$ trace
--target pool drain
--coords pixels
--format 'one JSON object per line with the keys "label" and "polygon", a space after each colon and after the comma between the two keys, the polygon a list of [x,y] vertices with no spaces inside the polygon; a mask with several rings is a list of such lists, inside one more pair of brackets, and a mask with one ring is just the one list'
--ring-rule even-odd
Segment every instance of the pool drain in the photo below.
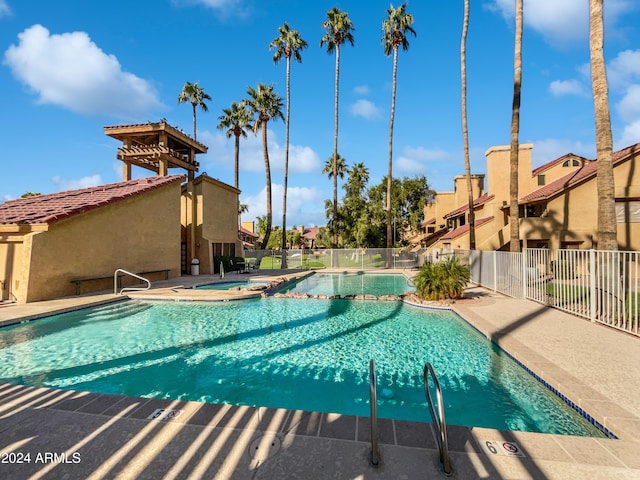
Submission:
{"label": "pool drain", "polygon": [[281,442],[279,438],[273,435],[264,435],[255,439],[254,439],[249,448],[249,452],[252,458],[257,461],[262,462],[274,456],[280,450]]}

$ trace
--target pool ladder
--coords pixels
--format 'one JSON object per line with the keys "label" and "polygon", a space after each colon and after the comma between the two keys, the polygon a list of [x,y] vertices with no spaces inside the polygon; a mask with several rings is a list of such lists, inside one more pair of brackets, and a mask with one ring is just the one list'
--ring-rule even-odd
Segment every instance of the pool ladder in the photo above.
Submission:
{"label": "pool ladder", "polygon": [[375,364],[373,359],[370,359],[370,407],[371,441],[370,462],[374,467],[378,467],[380,464],[380,454],[378,446],[378,436],[377,413],[377,402],[376,383]]}
{"label": "pool ladder", "polygon": [[[439,381],[431,364],[427,362],[424,368],[424,385],[425,393],[436,435],[439,451],[439,458],[444,472],[446,476],[452,476],[453,470],[448,451],[446,424],[442,391]],[[438,412],[437,417],[429,387],[429,373],[431,376],[435,387]]]}
{"label": "pool ladder", "polygon": [[[146,278],[123,269],[117,269],[114,273],[114,294],[121,294],[125,291],[133,291],[148,290],[151,286],[151,282]],[[129,287],[121,288],[119,292],[118,291],[119,286],[118,283],[118,274],[125,274],[133,277],[146,283],[146,287]]]}

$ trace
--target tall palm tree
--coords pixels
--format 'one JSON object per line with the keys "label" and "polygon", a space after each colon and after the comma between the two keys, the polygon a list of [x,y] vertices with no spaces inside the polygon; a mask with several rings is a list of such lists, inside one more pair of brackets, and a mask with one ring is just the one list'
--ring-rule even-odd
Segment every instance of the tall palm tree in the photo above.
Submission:
{"label": "tall palm tree", "polygon": [[252,123],[252,117],[247,108],[248,106],[246,101],[241,101],[240,103],[232,102],[231,107],[223,110],[224,114],[218,117],[219,121],[217,128],[221,130],[226,130],[225,134],[227,138],[235,137],[235,154],[234,159],[235,163],[234,180],[234,186],[239,189],[239,160],[240,136],[247,138],[247,130],[253,129]]}
{"label": "tall palm tree", "polygon": [[183,87],[178,97],[178,104],[187,102],[191,103],[193,111],[193,136],[196,141],[196,107],[200,107],[203,112],[208,112],[208,107],[205,101],[207,100],[211,101],[211,98],[202,88],[198,86],[198,82],[192,83],[187,81]]}
{"label": "tall palm tree", "polygon": [[[277,29],[280,35],[273,40],[269,45],[269,49],[276,49],[272,60],[277,64],[282,57],[286,58],[286,105],[285,134],[285,157],[284,174],[283,197],[283,215],[282,226],[283,232],[286,232],[287,189],[288,182],[289,142],[290,106],[290,61],[292,57],[301,64],[302,60],[300,51],[308,46],[307,42],[302,39],[296,30],[291,30],[287,22]],[[286,235],[282,236],[282,249],[284,250],[286,246]]]}
{"label": "tall palm tree", "polygon": [[515,17],[516,23],[514,57],[514,90],[512,108],[511,137],[510,152],[510,207],[509,212],[510,234],[510,252],[520,252],[518,201],[518,183],[519,129],[519,118],[522,77],[522,44],[523,22],[523,0],[516,0],[516,6]]}
{"label": "tall palm tree", "polygon": [[267,143],[267,125],[269,120],[280,118],[284,120],[282,109],[282,100],[274,91],[274,85],[267,86],[263,84],[259,83],[257,89],[248,86],[247,92],[250,98],[247,101],[250,113],[253,117],[257,116],[253,124],[253,132],[257,135],[258,129],[262,128],[263,152],[265,166],[266,178],[267,209],[265,234],[261,245],[261,249],[266,249],[271,232],[272,224],[272,208],[271,177]]}
{"label": "tall palm tree", "polygon": [[[338,116],[339,82],[340,46],[348,41],[353,47],[354,41],[352,32],[354,27],[346,12],[343,12],[337,8],[327,11],[327,19],[322,23],[322,27],[327,31],[320,41],[320,47],[327,44],[327,53],[331,54],[335,52],[335,73],[334,130],[333,167],[333,216],[337,219],[337,184],[338,136]],[[333,229],[333,246],[337,248],[338,237],[336,221],[334,222]]]}
{"label": "tall palm tree", "polygon": [[386,244],[387,248],[391,248],[393,244],[392,231],[391,195],[392,177],[393,139],[393,131],[395,112],[396,84],[397,72],[398,52],[400,45],[406,52],[409,47],[409,43],[407,39],[407,33],[412,33],[415,37],[416,33],[411,26],[413,22],[413,15],[406,12],[406,3],[395,9],[392,4],[387,11],[388,17],[384,20],[382,25],[383,35],[382,39],[385,55],[389,56],[393,51],[393,71],[392,94],[389,134],[389,148],[386,203],[387,213],[386,219],[387,227],[387,240]]}
{"label": "tall palm tree", "polygon": [[469,234],[469,249],[474,251],[476,247],[475,238],[475,214],[473,206],[473,190],[471,180],[471,174],[469,152],[467,117],[467,91],[466,68],[466,43],[469,19],[469,0],[464,0],[464,9],[463,24],[461,44],[461,77],[462,91],[461,95],[462,113],[462,125],[465,171],[467,186],[468,202],[469,216],[468,214]]}
{"label": "tall palm tree", "polygon": [[592,86],[594,100],[596,132],[597,167],[598,211],[597,225],[598,233],[598,249],[605,250],[617,250],[617,226],[615,214],[615,188],[613,170],[612,152],[613,146],[608,95],[608,87],[603,49],[604,37],[603,14],[603,0],[590,0],[590,51]]}

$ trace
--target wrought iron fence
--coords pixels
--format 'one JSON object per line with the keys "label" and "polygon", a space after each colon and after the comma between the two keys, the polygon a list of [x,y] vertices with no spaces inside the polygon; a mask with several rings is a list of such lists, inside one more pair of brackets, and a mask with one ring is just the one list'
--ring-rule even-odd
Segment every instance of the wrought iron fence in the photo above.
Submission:
{"label": "wrought iron fence", "polygon": [[516,298],[525,298],[640,336],[640,252],[599,251],[595,250],[566,250],[526,249],[521,253],[486,251],[462,251],[468,256],[472,282]]}
{"label": "wrought iron fence", "polygon": [[374,248],[361,248],[359,249],[324,249],[304,250],[300,249],[282,250],[245,250],[244,254],[247,265],[256,270],[307,269],[335,269],[356,270],[394,268],[401,269],[417,267],[418,255],[414,252],[409,252],[398,249]]}

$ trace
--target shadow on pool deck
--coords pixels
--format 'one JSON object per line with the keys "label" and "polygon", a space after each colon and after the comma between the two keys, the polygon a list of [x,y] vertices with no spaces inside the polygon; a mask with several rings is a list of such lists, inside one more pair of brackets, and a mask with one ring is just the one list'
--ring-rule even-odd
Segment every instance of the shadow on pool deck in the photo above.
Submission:
{"label": "shadow on pool deck", "polygon": [[[291,478],[443,478],[430,424],[380,420],[382,467],[377,469],[369,465],[369,418],[333,414],[174,401],[26,387],[0,383],[0,451],[8,463],[0,463],[0,478],[209,478],[258,479]],[[624,479],[640,478],[640,405],[636,399],[640,397],[640,340],[610,329],[528,301],[511,299],[480,289],[470,289],[476,300],[454,304],[454,310],[555,388],[589,412],[603,418],[603,424],[620,436],[620,440],[500,431],[480,428],[451,427],[448,434],[456,478],[511,478],[570,479],[591,477]],[[524,458],[493,454],[485,447],[487,442],[516,442],[525,454]],[[175,419],[147,419],[159,409],[182,411]],[[18,305],[0,309],[0,321],[8,310],[34,315]],[[57,302],[49,308],[71,308],[71,303]],[[17,463],[26,453],[30,453],[30,463]],[[46,305],[38,305],[40,316]],[[83,298],[95,302],[101,298]]]}

